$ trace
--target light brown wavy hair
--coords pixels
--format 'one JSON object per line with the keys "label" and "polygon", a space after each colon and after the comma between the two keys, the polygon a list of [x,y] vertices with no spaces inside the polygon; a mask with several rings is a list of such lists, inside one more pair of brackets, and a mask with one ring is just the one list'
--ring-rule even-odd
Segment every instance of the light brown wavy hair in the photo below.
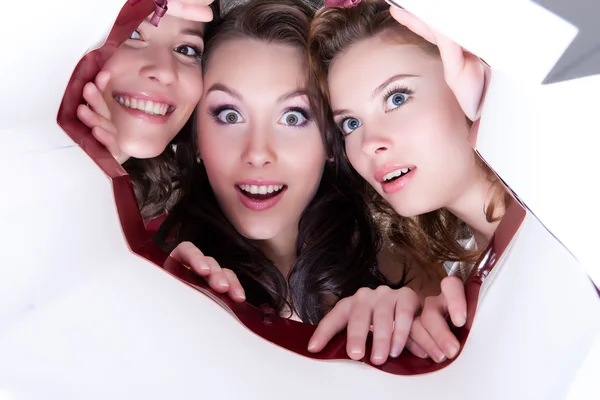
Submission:
{"label": "light brown wavy hair", "polygon": [[[426,53],[435,57],[440,57],[439,48],[398,23],[389,13],[389,5],[382,1],[364,0],[352,8],[323,8],[318,11],[311,25],[309,40],[309,60],[312,78],[317,81],[324,99],[330,99],[327,83],[327,77],[331,64],[337,56],[359,41],[373,37],[387,30],[393,31],[407,43],[417,46]],[[444,208],[411,218],[400,217],[393,209],[373,188],[367,185],[365,193],[376,219],[383,225],[389,238],[396,250],[425,267],[439,265],[440,261],[460,261],[470,265],[479,258],[482,251],[467,251],[456,240],[466,238],[471,234],[467,225]],[[507,205],[510,200],[510,196],[492,170],[474,153],[490,180],[490,188],[493,192],[493,200],[484,211],[488,221],[492,222],[502,218],[494,215],[499,206]],[[324,104],[327,110],[329,122],[327,139],[334,152],[336,162],[351,167],[345,152],[344,139],[334,123],[329,106]]]}

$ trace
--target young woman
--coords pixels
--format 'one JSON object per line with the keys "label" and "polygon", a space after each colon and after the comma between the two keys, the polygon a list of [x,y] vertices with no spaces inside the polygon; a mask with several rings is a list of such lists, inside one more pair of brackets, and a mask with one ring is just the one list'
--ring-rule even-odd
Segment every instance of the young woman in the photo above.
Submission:
{"label": "young woman", "polygon": [[[376,268],[387,262],[402,262],[379,251],[379,232],[361,194],[361,182],[340,165],[332,162],[325,135],[326,129],[321,100],[313,81],[309,80],[306,55],[309,27],[315,8],[300,0],[251,0],[229,12],[218,25],[208,31],[203,61],[204,93],[197,110],[197,134],[189,151],[197,152],[198,160],[185,195],[168,216],[160,231],[162,238],[176,236],[172,246],[184,240],[172,255],[186,261],[218,291],[226,292],[239,301],[247,300],[256,306],[266,303],[275,308],[281,315],[311,323],[321,322],[308,349],[319,352],[334,334],[348,326],[348,355],[354,359],[363,358],[366,337],[373,324],[374,344],[371,360],[379,365],[389,357],[399,355],[406,341],[413,318],[420,305],[419,297],[408,286],[395,290],[383,285]],[[185,147],[180,145],[177,153],[184,156]]]}
{"label": "young woman", "polygon": [[[340,149],[336,162],[348,162],[377,192],[399,217],[411,218],[410,233],[401,237],[402,243],[418,249],[432,260],[473,262],[487,245],[504,213],[509,197],[500,181],[474,152],[475,136],[471,121],[476,118],[484,87],[484,68],[478,59],[402,10],[393,8],[380,1],[363,1],[348,8],[326,8],[320,11],[312,23],[310,42],[311,68],[330,104],[332,117],[339,133],[334,136],[334,147]],[[422,318],[413,325],[411,350],[417,355],[425,352],[438,361],[455,357],[459,349],[458,342],[450,332],[444,318],[450,297],[452,322],[461,327],[467,318],[462,282],[454,276],[445,280],[441,296],[427,300]],[[465,249],[460,243],[462,221],[468,226],[470,249]],[[397,232],[392,232],[391,239],[396,240]]]}
{"label": "young woman", "polygon": [[103,143],[132,178],[143,218],[147,220],[162,214],[175,202],[179,183],[186,171],[174,162],[174,144],[190,139],[191,126],[185,126],[203,93],[201,59],[204,46],[203,38],[207,20],[211,20],[213,13],[218,16],[218,3],[211,4],[213,0],[170,0],[168,13],[162,17],[157,27],[151,25],[149,16],[114,53],[93,82],[88,83],[84,88],[83,95],[88,104],[79,106],[77,112],[79,119],[91,129],[94,136]]}

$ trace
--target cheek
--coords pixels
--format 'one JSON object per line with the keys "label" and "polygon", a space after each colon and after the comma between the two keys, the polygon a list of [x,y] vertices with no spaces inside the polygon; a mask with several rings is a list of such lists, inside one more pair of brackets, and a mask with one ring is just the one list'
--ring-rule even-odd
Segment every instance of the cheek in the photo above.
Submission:
{"label": "cheek", "polygon": [[358,134],[352,134],[343,139],[344,146],[347,158],[351,165],[361,176],[365,177],[367,165],[366,157],[364,153],[360,147],[361,143],[360,138]]}
{"label": "cheek", "polygon": [[196,67],[191,68],[187,66],[187,69],[181,72],[179,80],[181,98],[181,102],[185,102],[186,108],[195,108],[201,97],[203,90],[203,83],[202,74],[200,68]]}

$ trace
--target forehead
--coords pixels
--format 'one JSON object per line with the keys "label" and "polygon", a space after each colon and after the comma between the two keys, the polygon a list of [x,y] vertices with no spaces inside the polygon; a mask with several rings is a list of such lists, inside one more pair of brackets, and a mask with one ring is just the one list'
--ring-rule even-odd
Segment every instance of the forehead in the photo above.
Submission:
{"label": "forehead", "polygon": [[150,17],[149,17],[139,26],[143,26],[151,34],[153,33],[162,36],[175,36],[181,34],[196,36],[203,38],[205,32],[206,24],[202,22],[186,20],[186,19],[165,15],[161,19],[157,27],[150,25],[149,21]]}
{"label": "forehead", "polygon": [[219,44],[211,54],[205,70],[205,81],[213,81],[228,82],[233,85],[259,88],[267,82],[271,86],[279,86],[287,89],[291,86],[297,87],[299,83],[305,84],[307,76],[306,60],[300,49],[281,44],[269,43],[248,39],[232,39]]}
{"label": "forehead", "polygon": [[369,95],[383,81],[393,75],[398,74],[424,75],[437,72],[441,67],[441,60],[429,55],[416,45],[408,44],[392,32],[387,31],[367,39],[361,40],[353,44],[342,53],[335,57],[331,65],[328,76],[328,83],[331,94],[332,103],[344,99],[350,100],[342,92],[348,89],[358,92],[368,91]]}

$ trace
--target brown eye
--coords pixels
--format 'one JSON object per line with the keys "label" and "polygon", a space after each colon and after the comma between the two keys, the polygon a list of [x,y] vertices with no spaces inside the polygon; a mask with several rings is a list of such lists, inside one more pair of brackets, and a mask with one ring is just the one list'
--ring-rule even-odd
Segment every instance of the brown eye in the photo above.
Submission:
{"label": "brown eye", "polygon": [[240,114],[236,111],[231,109],[226,109],[221,111],[217,114],[217,118],[219,122],[226,124],[236,124],[242,122],[242,118]]}
{"label": "brown eye", "polygon": [[299,111],[287,111],[282,117],[279,123],[283,123],[284,125],[293,126],[300,126],[304,124],[306,122],[307,118]]}
{"label": "brown eye", "polygon": [[225,119],[227,122],[232,124],[237,122],[238,120],[238,116],[233,112],[229,112],[225,117]]}

